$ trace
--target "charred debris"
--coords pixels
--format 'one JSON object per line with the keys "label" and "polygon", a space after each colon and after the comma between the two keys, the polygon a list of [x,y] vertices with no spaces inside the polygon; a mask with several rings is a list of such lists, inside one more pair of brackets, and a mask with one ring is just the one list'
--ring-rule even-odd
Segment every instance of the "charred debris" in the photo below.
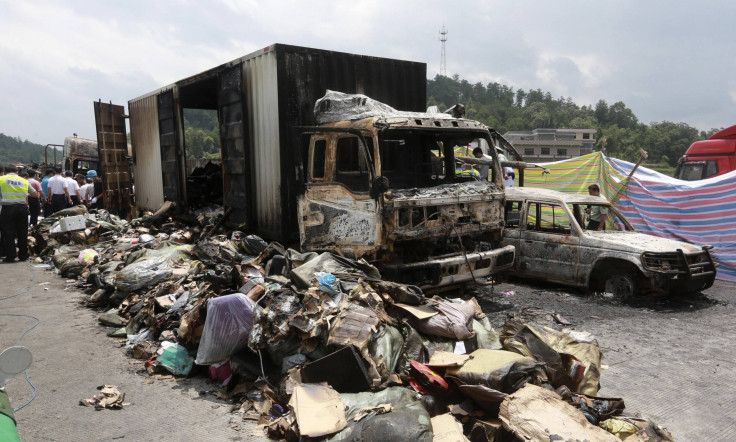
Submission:
{"label": "charred debris", "polygon": [[[184,220],[170,203],[129,223],[103,210],[88,214],[82,206],[69,208],[43,220],[32,232],[31,247],[40,260],[50,261],[58,273],[86,293],[82,303],[100,312],[100,320],[140,364],[142,376],[207,376],[216,386],[218,397],[231,402],[233,414],[257,423],[270,438],[293,440],[312,438],[327,440],[432,440],[440,435],[452,434],[453,440],[500,441],[545,438],[615,440],[634,434],[636,440],[672,440],[666,431],[647,419],[626,415],[623,399],[598,397],[602,354],[595,338],[586,332],[561,327],[547,311],[529,309],[510,315],[501,330],[495,330],[473,297],[429,297],[421,288],[385,280],[380,271],[364,260],[353,260],[328,252],[300,252],[224,226],[221,208],[204,208]],[[84,229],[68,230],[72,218],[83,219]]]}

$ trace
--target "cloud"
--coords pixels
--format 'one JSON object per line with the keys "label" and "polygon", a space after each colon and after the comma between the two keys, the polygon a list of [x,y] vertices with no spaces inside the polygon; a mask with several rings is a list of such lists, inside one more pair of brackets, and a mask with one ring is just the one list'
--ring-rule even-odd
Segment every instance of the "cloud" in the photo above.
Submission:
{"label": "cloud", "polygon": [[651,1],[592,2],[585,0],[550,2],[479,0],[452,3],[430,0],[421,3],[378,0],[351,2],[280,0],[222,0],[204,3],[193,0],[102,2],[92,0],[13,2],[3,0],[0,23],[0,92],[4,100],[0,110],[0,132],[45,143],[60,139],[72,132],[94,136],[90,102],[99,98],[123,104],[130,99],[277,42],[333,50],[425,62],[430,79],[438,73],[440,61],[439,29],[443,24],[448,28],[447,65],[449,76],[456,73],[472,83],[496,81],[520,89],[542,89],[556,96],[570,96],[579,104],[593,104],[599,99],[624,102],[643,121],[683,121],[703,129],[730,125],[736,112],[736,84],[731,80],[736,64],[732,57],[734,39],[730,21],[736,11],[736,4],[714,2],[692,5],[655,0]]}

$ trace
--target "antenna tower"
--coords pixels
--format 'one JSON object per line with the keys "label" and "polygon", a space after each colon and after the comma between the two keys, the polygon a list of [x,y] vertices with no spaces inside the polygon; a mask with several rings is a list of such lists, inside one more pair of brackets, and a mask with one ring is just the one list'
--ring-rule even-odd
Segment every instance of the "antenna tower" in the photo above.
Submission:
{"label": "antenna tower", "polygon": [[446,69],[446,46],[447,36],[448,32],[443,24],[442,28],[439,32],[440,36],[439,40],[441,43],[441,58],[440,71],[440,75],[447,76]]}

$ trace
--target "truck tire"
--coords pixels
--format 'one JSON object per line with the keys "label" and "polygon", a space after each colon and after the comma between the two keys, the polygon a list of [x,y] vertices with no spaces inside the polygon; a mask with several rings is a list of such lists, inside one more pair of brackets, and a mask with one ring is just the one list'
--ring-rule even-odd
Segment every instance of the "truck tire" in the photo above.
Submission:
{"label": "truck tire", "polygon": [[608,276],[605,281],[604,286],[604,292],[613,294],[615,297],[623,300],[632,298],[637,294],[638,290],[635,277],[627,273],[616,273]]}

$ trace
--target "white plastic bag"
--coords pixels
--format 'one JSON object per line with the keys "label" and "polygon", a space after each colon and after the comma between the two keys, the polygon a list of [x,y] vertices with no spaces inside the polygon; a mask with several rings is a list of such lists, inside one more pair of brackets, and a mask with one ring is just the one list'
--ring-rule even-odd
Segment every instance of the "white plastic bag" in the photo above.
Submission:
{"label": "white plastic bag", "polygon": [[207,303],[207,315],[202,335],[200,341],[195,362],[199,365],[210,365],[224,361],[230,356],[247,345],[250,332],[253,326],[253,314],[257,306],[252,300],[242,293],[237,293],[209,299]]}

